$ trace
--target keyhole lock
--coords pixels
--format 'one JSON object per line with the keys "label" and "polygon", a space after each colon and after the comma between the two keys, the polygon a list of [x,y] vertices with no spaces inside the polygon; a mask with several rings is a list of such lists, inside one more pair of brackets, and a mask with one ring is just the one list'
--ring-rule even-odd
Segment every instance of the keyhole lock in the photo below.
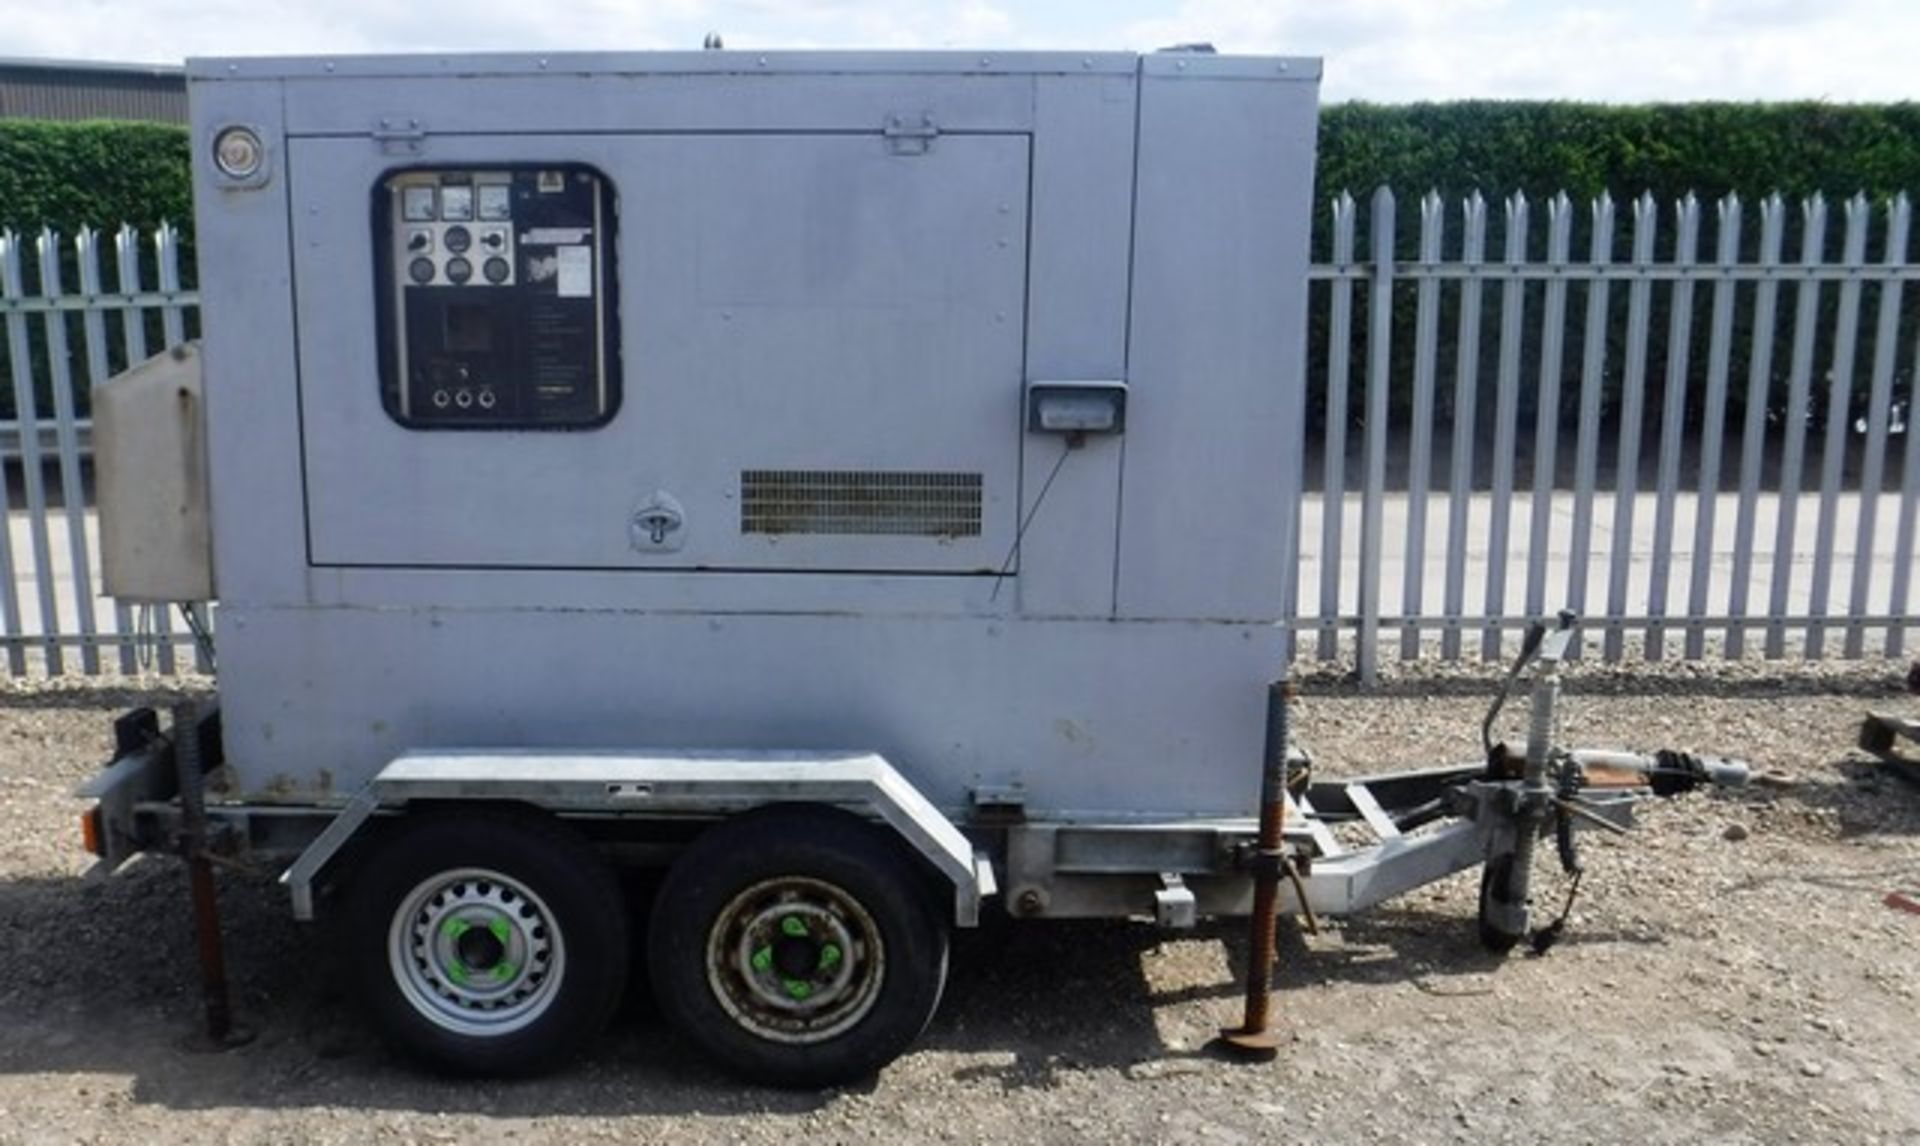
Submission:
{"label": "keyhole lock", "polygon": [[684,511],[676,499],[662,491],[657,491],[636,509],[629,522],[630,545],[638,552],[671,552],[679,550],[683,541]]}

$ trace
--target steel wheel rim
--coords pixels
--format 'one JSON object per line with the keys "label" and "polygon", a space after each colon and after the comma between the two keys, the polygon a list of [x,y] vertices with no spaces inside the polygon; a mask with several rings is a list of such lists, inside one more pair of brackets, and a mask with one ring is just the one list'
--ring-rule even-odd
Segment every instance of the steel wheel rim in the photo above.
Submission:
{"label": "steel wheel rim", "polygon": [[857,899],[835,884],[811,877],[784,876],[761,881],[740,892],[721,910],[707,936],[706,959],[709,986],[720,1005],[738,1025],[762,1039],[788,1044],[819,1044],[845,1033],[868,1015],[877,1002],[886,971],[884,943],[873,917]]}
{"label": "steel wheel rim", "polygon": [[499,872],[477,868],[464,868],[435,874],[412,888],[394,914],[388,938],[389,967],[404,997],[417,1013],[444,1030],[467,1036],[496,1037],[526,1028],[550,1008],[565,974],[565,952],[561,933],[547,904],[525,884]]}

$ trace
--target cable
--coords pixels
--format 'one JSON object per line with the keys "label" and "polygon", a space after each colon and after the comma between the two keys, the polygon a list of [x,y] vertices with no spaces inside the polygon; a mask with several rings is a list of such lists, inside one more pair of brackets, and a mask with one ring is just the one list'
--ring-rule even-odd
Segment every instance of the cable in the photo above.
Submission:
{"label": "cable", "polygon": [[1014,564],[1026,532],[1043,503],[1066,459],[1077,448],[1071,435],[1063,444],[1063,448],[1042,485],[1031,507],[1017,529],[1016,535],[996,576],[989,602],[996,601],[1003,582]]}
{"label": "cable", "polygon": [[196,645],[210,672],[216,669],[214,644],[212,636],[190,603],[180,602],[178,607],[195,641]]}

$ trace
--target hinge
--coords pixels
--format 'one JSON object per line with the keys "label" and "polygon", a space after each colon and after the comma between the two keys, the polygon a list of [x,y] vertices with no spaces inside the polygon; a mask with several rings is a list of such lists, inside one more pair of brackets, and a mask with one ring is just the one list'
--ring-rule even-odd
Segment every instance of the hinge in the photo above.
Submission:
{"label": "hinge", "polygon": [[931,113],[922,113],[917,116],[894,114],[888,116],[882,130],[890,153],[898,155],[924,155],[930,148],[934,139],[939,135],[939,130]]}
{"label": "hinge", "polygon": [[419,119],[405,116],[381,117],[370,135],[386,154],[417,153],[421,151],[427,132]]}

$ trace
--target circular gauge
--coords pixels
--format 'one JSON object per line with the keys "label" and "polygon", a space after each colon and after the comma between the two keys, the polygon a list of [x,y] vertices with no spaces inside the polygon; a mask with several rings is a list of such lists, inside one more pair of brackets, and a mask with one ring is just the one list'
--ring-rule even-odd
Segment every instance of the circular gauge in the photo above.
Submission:
{"label": "circular gauge", "polygon": [[455,284],[464,284],[470,280],[473,269],[471,264],[466,258],[456,257],[449,260],[446,266],[446,275],[449,281]]}
{"label": "circular gauge", "polygon": [[408,272],[411,279],[417,284],[427,284],[433,280],[435,273],[433,261],[425,257],[415,257],[409,264]]}
{"label": "circular gauge", "polygon": [[447,229],[444,236],[444,243],[447,250],[457,254],[466,252],[471,246],[471,234],[467,228],[462,226],[452,226]]}
{"label": "circular gauge", "polygon": [[483,273],[488,282],[495,284],[504,283],[510,275],[511,269],[505,258],[493,257],[486,260],[483,266]]}
{"label": "circular gauge", "polygon": [[214,159],[220,171],[229,178],[237,180],[248,179],[259,173],[264,161],[264,145],[258,134],[246,127],[232,127],[221,131],[214,141]]}

